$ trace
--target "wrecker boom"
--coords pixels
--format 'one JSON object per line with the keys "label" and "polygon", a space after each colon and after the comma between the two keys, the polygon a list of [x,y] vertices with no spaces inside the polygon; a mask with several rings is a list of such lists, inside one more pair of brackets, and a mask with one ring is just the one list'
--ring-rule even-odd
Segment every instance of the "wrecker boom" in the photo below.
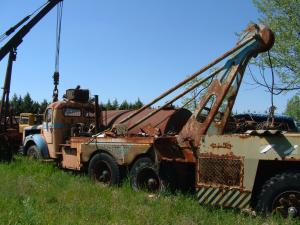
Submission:
{"label": "wrecker boom", "polygon": [[[5,158],[5,160],[10,159],[12,154],[10,149],[15,147],[11,147],[11,145],[6,143],[12,142],[16,143],[16,135],[7,133],[7,117],[9,114],[9,95],[11,83],[11,78],[13,63],[16,59],[17,50],[18,46],[22,43],[23,39],[38,22],[59,3],[64,0],[50,0],[30,19],[31,15],[27,16],[14,26],[5,33],[7,37],[12,33],[24,23],[29,20],[26,24],[17,31],[0,49],[0,62],[5,56],[9,55],[6,73],[4,81],[3,92],[0,111],[0,160]],[[12,127],[12,119],[10,119],[10,124]]]}
{"label": "wrecker boom", "polygon": [[0,62],[11,50],[16,50],[18,46],[22,43],[23,39],[38,22],[55,7],[58,3],[64,1],[62,0],[49,0],[41,10],[25,25],[18,31],[10,39],[4,46],[0,48]]}

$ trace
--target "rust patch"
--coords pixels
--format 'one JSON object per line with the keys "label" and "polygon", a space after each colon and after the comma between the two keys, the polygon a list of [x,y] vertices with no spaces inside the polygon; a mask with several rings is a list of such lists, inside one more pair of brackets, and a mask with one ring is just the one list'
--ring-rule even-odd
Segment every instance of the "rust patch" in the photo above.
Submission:
{"label": "rust patch", "polygon": [[172,161],[188,163],[194,163],[196,162],[196,158],[193,150],[188,146],[182,146],[178,145],[177,138],[172,136],[168,136],[170,137],[161,137],[156,139],[154,143],[154,146],[159,158],[159,160]]}
{"label": "rust patch", "polygon": [[217,148],[217,149],[221,148],[228,149],[232,149],[232,145],[229,143],[223,142],[225,143],[219,144],[221,143],[212,143],[210,146],[213,148]]}
{"label": "rust patch", "polygon": [[209,153],[203,153],[199,155],[198,163],[197,186],[202,185],[206,185],[216,187],[235,187],[242,188],[243,184],[244,164],[243,157],[239,157],[232,154],[220,155]]}

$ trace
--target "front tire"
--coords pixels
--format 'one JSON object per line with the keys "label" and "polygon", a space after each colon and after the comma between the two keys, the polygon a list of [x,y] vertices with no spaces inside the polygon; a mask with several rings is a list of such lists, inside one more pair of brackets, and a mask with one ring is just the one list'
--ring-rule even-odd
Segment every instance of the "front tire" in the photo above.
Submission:
{"label": "front tire", "polygon": [[120,175],[119,168],[116,162],[113,157],[106,153],[98,153],[92,157],[91,162],[90,160],[88,171],[89,175],[93,181],[103,183],[110,186],[119,184],[120,179]]}
{"label": "front tire", "polygon": [[29,147],[27,151],[27,155],[29,159],[33,159],[38,160],[42,159],[42,157],[41,153],[37,147],[36,145],[33,145]]}
{"label": "front tire", "polygon": [[285,218],[290,217],[300,217],[300,173],[295,172],[295,173],[290,172],[286,173],[279,174],[271,178],[265,182],[259,195],[257,204],[256,209],[259,212],[264,214],[269,213],[273,213],[278,214]]}

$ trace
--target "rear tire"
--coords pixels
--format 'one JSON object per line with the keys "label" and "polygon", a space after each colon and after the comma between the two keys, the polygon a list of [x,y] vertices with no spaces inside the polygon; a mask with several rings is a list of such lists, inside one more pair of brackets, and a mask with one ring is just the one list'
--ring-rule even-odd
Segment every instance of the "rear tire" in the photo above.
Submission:
{"label": "rear tire", "polygon": [[276,175],[265,182],[260,193],[258,197],[258,202],[255,210],[263,214],[273,213],[278,214],[285,218],[288,217],[300,217],[300,173],[296,172],[290,172],[288,173],[284,173]]}
{"label": "rear tire", "polygon": [[145,190],[149,192],[156,192],[161,190],[163,186],[162,181],[156,168],[155,168],[153,163],[151,159],[147,157],[143,157],[143,158],[138,159],[133,165],[130,171],[130,182],[131,186],[134,191],[143,190]]}
{"label": "rear tire", "polygon": [[36,145],[33,145],[29,147],[27,151],[27,155],[29,159],[33,159],[38,160],[42,159],[42,157],[41,153],[37,147]]}
{"label": "rear tire", "polygon": [[108,154],[106,153],[98,153],[92,157],[91,162],[90,160],[88,171],[89,175],[93,181],[102,183],[106,184],[110,186],[114,185],[118,185],[120,181],[120,175],[119,168],[114,158]]}

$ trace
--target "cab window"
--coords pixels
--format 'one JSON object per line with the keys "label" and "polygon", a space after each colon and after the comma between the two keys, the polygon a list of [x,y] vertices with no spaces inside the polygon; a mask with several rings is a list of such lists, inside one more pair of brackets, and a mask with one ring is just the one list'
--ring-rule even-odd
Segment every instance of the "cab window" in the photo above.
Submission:
{"label": "cab window", "polygon": [[20,119],[19,123],[22,124],[29,124],[29,118],[25,116],[21,116]]}
{"label": "cab window", "polygon": [[45,122],[49,123],[50,122],[52,121],[52,109],[50,108],[48,108],[45,115]]}
{"label": "cab window", "polygon": [[64,108],[63,111],[64,116],[69,117],[80,117],[81,115],[81,109],[77,108],[71,108],[67,107],[69,108]]}

